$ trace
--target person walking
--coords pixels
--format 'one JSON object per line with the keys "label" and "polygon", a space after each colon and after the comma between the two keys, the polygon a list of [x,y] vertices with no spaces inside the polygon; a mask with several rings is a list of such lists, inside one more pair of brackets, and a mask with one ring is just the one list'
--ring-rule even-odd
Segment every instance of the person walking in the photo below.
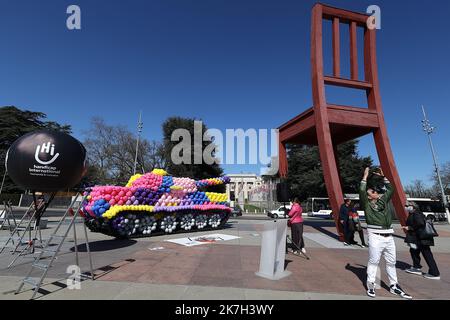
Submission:
{"label": "person walking", "polygon": [[372,188],[367,188],[367,180],[370,172],[370,168],[366,168],[361,182],[359,191],[361,207],[364,211],[367,224],[369,251],[369,258],[367,268],[367,295],[371,297],[375,297],[375,284],[377,271],[381,256],[383,255],[386,262],[386,270],[390,284],[390,292],[403,298],[408,299],[413,299],[399,286],[396,271],[396,248],[393,236],[394,231],[391,226],[392,222],[392,216],[388,204],[395,190],[389,181],[384,175],[380,168],[372,174],[383,177],[386,192],[382,195]]}
{"label": "person walking", "polygon": [[341,205],[339,214],[340,222],[343,228],[344,238],[344,245],[348,245],[355,244],[354,237],[354,232],[353,225],[350,220],[350,212],[351,200],[349,199],[345,199],[343,204]]}
{"label": "person walking", "polygon": [[[303,232],[303,224],[302,209],[298,197],[294,198],[292,207],[288,215],[290,217],[289,221],[291,228],[292,240],[294,244],[302,253],[306,254],[306,251],[304,247]],[[298,249],[294,249],[294,253],[298,253]]]}
{"label": "person walking", "polygon": [[[425,234],[426,220],[427,219],[415,202],[408,202],[405,207],[408,213],[408,217],[406,222],[406,226],[401,226],[406,232],[406,236],[405,241],[410,248],[410,252],[413,263],[413,266],[405,270],[407,273],[421,275],[427,279],[440,280],[440,273],[438,267],[431,251],[430,246],[434,246],[434,236]],[[422,254],[429,268],[428,273],[422,273],[421,259],[420,254]]]}
{"label": "person walking", "polygon": [[359,235],[361,242],[360,246],[363,248],[367,247],[367,246],[365,242],[363,230],[359,217],[359,215],[355,207],[356,206],[352,206],[350,210],[349,224],[350,223],[352,223],[354,232],[357,231]]}

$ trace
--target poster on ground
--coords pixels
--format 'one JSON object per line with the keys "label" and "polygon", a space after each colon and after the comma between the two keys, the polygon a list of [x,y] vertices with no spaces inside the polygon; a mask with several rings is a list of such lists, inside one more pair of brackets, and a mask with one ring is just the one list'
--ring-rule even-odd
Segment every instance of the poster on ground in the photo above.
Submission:
{"label": "poster on ground", "polygon": [[214,243],[223,241],[227,241],[236,239],[241,237],[223,234],[207,234],[209,235],[204,235],[192,237],[179,238],[175,239],[165,240],[165,241],[174,243],[186,246],[193,246],[211,243]]}

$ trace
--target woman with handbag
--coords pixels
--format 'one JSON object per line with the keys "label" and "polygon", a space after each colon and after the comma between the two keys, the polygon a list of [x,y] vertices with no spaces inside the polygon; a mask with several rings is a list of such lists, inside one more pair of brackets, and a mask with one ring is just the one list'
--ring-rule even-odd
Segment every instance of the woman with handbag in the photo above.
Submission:
{"label": "woman with handbag", "polygon": [[[291,228],[292,240],[295,246],[300,249],[305,255],[306,251],[304,247],[303,232],[303,226],[302,209],[298,197],[294,198],[292,207],[288,215],[290,218],[288,222]],[[298,253],[298,251],[294,249],[294,253]]]}
{"label": "woman with handbag", "polygon": [[[427,219],[418,206],[413,202],[408,201],[405,207],[409,214],[406,222],[406,226],[401,226],[406,232],[406,236],[405,241],[410,248],[410,252],[413,262],[413,266],[406,270],[404,270],[408,273],[420,275],[428,279],[439,280],[440,278],[440,273],[430,247],[434,245],[434,237],[438,235],[430,219]],[[421,271],[422,266],[420,265],[421,259],[420,254],[422,254],[429,268],[428,274]]]}

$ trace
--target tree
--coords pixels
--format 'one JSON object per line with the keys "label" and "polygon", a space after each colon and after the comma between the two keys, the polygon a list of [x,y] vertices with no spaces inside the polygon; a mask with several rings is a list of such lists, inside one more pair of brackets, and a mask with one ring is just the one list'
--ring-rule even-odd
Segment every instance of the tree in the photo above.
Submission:
{"label": "tree", "polygon": [[[289,167],[287,180],[291,187],[293,195],[297,196],[301,199],[305,199],[309,197],[327,197],[327,193],[323,175],[318,147],[314,146],[294,145],[288,145],[288,163]],[[357,153],[357,141],[349,141],[338,146],[337,151],[337,155],[342,188],[344,193],[358,193],[358,189],[364,168],[372,165],[373,160],[369,157],[360,157]]]}
{"label": "tree", "polygon": [[[194,123],[195,119],[176,117],[170,117],[162,124],[163,134],[164,156],[167,165],[167,169],[170,174],[176,176],[183,176],[195,179],[201,179],[213,177],[217,177],[223,174],[223,171],[217,162],[210,164],[205,163],[202,159],[202,164],[194,164]],[[186,129],[191,137],[190,142],[190,147],[191,154],[188,163],[175,164],[172,158],[172,149],[183,141],[172,141],[172,133],[177,129]],[[215,147],[211,141],[202,141],[201,146],[202,155],[206,147],[211,145]],[[202,137],[207,128],[203,123],[201,129]],[[219,187],[214,190],[219,192],[224,190],[224,187]],[[184,151],[179,154],[182,156]]]}
{"label": "tree", "polygon": [[[444,191],[445,194],[448,195],[450,194],[450,161],[448,161],[440,166],[440,172],[442,184]],[[437,175],[434,171],[432,175],[434,183],[433,188],[433,192],[440,197],[441,197],[441,191]]]}
{"label": "tree", "polygon": [[405,193],[407,193],[410,197],[417,198],[427,198],[432,196],[433,192],[430,188],[428,188],[422,180],[415,180],[409,185],[405,186]]}
{"label": "tree", "polygon": [[[14,141],[25,134],[40,129],[46,129],[64,132],[70,134],[71,132],[71,125],[64,125],[51,121],[46,121],[47,115],[42,112],[34,112],[26,110],[22,110],[14,106],[5,106],[0,108],[0,155],[0,184],[5,172],[4,163],[7,151]],[[2,192],[9,193],[19,193],[21,192],[7,176]]]}
{"label": "tree", "polygon": [[[112,126],[105,123],[103,119],[99,118],[92,118],[90,129],[85,133],[86,137],[84,144],[88,152],[88,165],[90,168],[85,179],[85,184],[112,184],[125,185],[133,173],[137,139],[137,137],[124,126]],[[163,155],[163,149],[160,143],[142,138],[140,140],[137,160],[136,173],[143,173],[151,171],[156,168],[165,168],[165,163]]]}

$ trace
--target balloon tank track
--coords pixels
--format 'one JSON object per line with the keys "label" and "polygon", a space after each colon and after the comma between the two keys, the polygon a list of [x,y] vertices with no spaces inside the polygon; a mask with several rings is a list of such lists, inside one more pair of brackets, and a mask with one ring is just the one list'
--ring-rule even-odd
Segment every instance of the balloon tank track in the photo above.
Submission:
{"label": "balloon tank track", "polygon": [[[124,239],[139,238],[169,234],[191,233],[205,231],[218,230],[224,228],[230,216],[230,212],[190,212],[186,214],[184,219],[181,215],[175,217],[175,219],[169,219],[174,217],[169,213],[162,214],[158,217],[147,212],[142,212],[132,211],[130,212],[124,212],[117,216],[117,218],[111,221],[104,219],[85,219],[85,223],[91,232],[97,232],[120,239]],[[212,222],[214,221],[213,215],[220,215],[220,220],[217,224]],[[206,216],[204,221],[197,218],[202,215]],[[173,228],[165,221],[172,220]],[[194,218],[189,218],[190,214]],[[165,216],[170,218],[165,220]]]}

